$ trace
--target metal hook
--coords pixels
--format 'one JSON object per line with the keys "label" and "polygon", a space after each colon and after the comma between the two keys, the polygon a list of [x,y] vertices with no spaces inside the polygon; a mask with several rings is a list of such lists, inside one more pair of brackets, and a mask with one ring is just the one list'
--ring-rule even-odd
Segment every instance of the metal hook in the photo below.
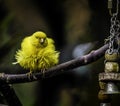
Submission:
{"label": "metal hook", "polygon": [[118,14],[119,6],[119,0],[117,0],[116,7],[116,12],[115,13],[112,13],[112,0],[108,0],[108,5],[109,13],[112,17],[113,15],[114,14]]}

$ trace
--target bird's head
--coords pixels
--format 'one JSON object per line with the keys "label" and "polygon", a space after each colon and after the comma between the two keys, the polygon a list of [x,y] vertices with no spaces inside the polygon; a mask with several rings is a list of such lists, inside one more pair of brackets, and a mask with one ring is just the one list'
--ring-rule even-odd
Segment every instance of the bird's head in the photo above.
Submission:
{"label": "bird's head", "polygon": [[40,31],[33,33],[32,38],[32,44],[37,47],[40,48],[46,47],[48,43],[46,34],[43,32]]}

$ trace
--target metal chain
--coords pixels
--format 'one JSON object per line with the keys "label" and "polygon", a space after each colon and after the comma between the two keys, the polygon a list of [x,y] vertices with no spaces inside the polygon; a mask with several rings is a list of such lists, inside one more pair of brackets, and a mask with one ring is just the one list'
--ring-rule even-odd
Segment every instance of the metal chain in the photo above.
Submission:
{"label": "metal chain", "polygon": [[[112,4],[113,1],[112,0],[108,0],[108,5],[109,13],[112,17],[112,14],[113,16],[112,9],[113,5],[112,7],[113,3]],[[117,4],[116,2],[116,12],[114,13],[118,13],[119,7],[119,0],[116,0]]]}
{"label": "metal chain", "polygon": [[[118,10],[119,0],[117,0],[117,6],[116,10],[117,8],[116,13],[113,13],[111,17],[111,24],[110,31],[110,35],[106,40],[105,38],[105,43],[109,43],[109,49],[106,51],[110,54],[112,54],[115,50],[115,52],[119,52],[120,46],[120,23],[117,16],[118,16]],[[116,44],[118,45],[115,45]]]}
{"label": "metal chain", "polygon": [[[112,13],[112,0],[108,0],[108,7],[111,17],[111,24],[110,31],[110,35],[106,40],[105,38],[105,43],[109,43],[109,49],[106,51],[110,54],[111,54],[115,51],[119,52],[120,46],[120,23],[118,19],[117,20],[118,16],[117,18],[118,14],[119,4],[119,0],[117,0],[116,9],[116,13]],[[114,45],[117,44],[117,47]]]}

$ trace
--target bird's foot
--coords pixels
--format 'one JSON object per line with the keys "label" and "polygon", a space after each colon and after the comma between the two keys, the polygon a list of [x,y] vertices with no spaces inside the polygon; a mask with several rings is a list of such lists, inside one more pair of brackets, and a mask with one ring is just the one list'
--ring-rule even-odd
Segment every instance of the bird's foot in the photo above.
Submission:
{"label": "bird's foot", "polygon": [[43,74],[42,77],[45,78],[45,73],[46,69],[42,69],[41,72]]}
{"label": "bird's foot", "polygon": [[32,79],[36,80],[37,79],[35,75],[34,76],[33,71],[32,73],[31,71],[27,73],[27,77],[28,75],[29,80],[34,80]]}

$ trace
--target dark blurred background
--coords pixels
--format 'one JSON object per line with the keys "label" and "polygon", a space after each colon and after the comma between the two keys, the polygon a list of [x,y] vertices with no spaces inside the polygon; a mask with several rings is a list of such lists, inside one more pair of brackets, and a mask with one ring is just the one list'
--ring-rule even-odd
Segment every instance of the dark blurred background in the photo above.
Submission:
{"label": "dark blurred background", "polygon": [[[104,45],[104,40],[108,35],[109,37],[110,17],[107,7],[107,0],[0,0],[0,41],[0,68],[1,72],[10,73],[24,73],[28,71],[22,69],[19,65],[11,65],[15,61],[14,56],[16,52],[20,47],[20,44],[23,38],[30,35],[35,32],[40,30],[46,32],[47,35],[55,40],[56,49],[61,52],[60,55],[60,63],[67,61],[89,53],[92,49],[96,49]],[[14,84],[13,86],[19,98],[24,106],[99,106],[98,94],[99,90],[98,79],[98,74],[104,71],[104,58],[101,59],[89,65],[82,67],[77,68],[68,72],[52,77],[41,80],[37,82],[28,83],[22,84]],[[119,100],[118,102],[119,97],[116,97],[113,101],[113,106],[120,106]]]}

